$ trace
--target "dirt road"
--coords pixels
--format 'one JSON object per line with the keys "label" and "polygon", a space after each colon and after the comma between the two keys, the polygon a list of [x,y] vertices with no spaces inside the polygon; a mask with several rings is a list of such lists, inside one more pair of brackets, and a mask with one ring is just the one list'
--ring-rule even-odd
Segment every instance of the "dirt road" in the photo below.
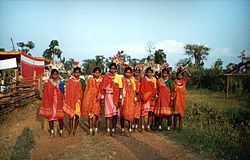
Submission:
{"label": "dirt road", "polygon": [[142,132],[144,133],[136,132],[131,134],[127,133],[126,136],[121,136],[119,129],[112,137],[105,135],[105,127],[103,123],[101,124],[100,133],[94,136],[88,135],[87,128],[87,121],[83,119],[80,122],[80,126],[77,131],[76,135],[72,135],[68,136],[66,128],[64,131],[64,138],[57,136],[51,139],[48,134],[48,124],[45,119],[36,116],[41,101],[37,100],[32,103],[22,108],[18,108],[7,116],[2,118],[6,120],[1,120],[0,129],[0,159],[78,159],[115,159],[142,160],[183,159],[202,159],[199,155],[189,150],[173,141],[170,140],[167,135],[175,131],[165,132],[167,131],[157,132]]}

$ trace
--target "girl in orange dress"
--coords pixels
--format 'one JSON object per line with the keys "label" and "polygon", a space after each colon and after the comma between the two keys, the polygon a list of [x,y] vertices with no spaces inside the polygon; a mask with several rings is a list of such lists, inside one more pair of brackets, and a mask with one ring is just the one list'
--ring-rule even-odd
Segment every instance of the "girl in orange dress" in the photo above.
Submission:
{"label": "girl in orange dress", "polygon": [[101,105],[100,100],[101,102],[101,97],[99,97],[99,91],[100,85],[102,81],[101,72],[101,68],[99,67],[95,67],[93,70],[93,77],[89,78],[87,82],[86,87],[84,94],[83,103],[83,116],[88,116],[89,122],[89,130],[91,135],[98,134],[99,120],[101,116]]}
{"label": "girl in orange dress", "polygon": [[[81,70],[79,67],[75,67],[73,71],[74,75],[68,80],[68,83],[66,89],[65,101],[63,107],[63,109],[66,115],[67,115],[69,119],[69,123],[70,135],[73,131],[73,135],[75,135],[76,130],[79,123],[79,117],[81,116],[82,108],[81,106],[83,94],[83,88],[82,83],[80,77]],[[73,123],[73,119],[75,119],[75,122],[73,126]]]}
{"label": "girl in orange dress", "polygon": [[158,129],[161,130],[162,128],[162,122],[164,117],[167,117],[168,121],[168,128],[166,129],[170,130],[171,123],[172,109],[171,102],[173,99],[173,90],[174,88],[172,79],[170,79],[170,67],[162,69],[161,78],[157,80],[157,86],[158,96],[159,96],[156,102],[155,111],[155,115],[157,118],[159,123],[158,125]]}
{"label": "girl in orange dress", "polygon": [[59,135],[62,136],[63,128],[63,119],[64,113],[62,109],[63,104],[64,90],[64,86],[63,82],[59,80],[58,72],[56,69],[52,69],[50,78],[46,84],[44,89],[43,92],[42,102],[40,110],[39,115],[40,116],[47,118],[49,122],[50,132],[51,136],[54,136],[55,133],[54,128],[54,121],[57,121],[58,119],[59,125],[59,130],[60,128]]}
{"label": "girl in orange dress", "polygon": [[153,116],[155,104],[155,100],[157,99],[156,88],[156,79],[153,75],[153,71],[151,67],[147,67],[149,68],[146,68],[146,73],[144,77],[142,78],[140,88],[140,93],[142,101],[142,109],[141,113],[142,119],[142,132],[144,129],[145,118],[147,118],[148,121],[147,126],[148,131],[152,131],[151,130],[150,126],[152,125]]}
{"label": "girl in orange dress", "polygon": [[138,128],[139,120],[140,122],[141,110],[141,101],[139,87],[140,89],[141,78],[140,74],[141,70],[139,67],[135,67],[133,77],[134,80],[136,85],[136,93],[137,103],[135,105],[134,112],[133,110],[134,114],[134,122],[132,126],[132,127],[134,130]]}
{"label": "girl in orange dress", "polygon": [[[188,80],[191,76],[191,74],[186,70],[185,70],[181,67],[179,67],[176,74],[176,79],[174,82],[174,131],[176,128],[177,122],[177,118],[179,118],[179,124],[178,131],[182,131],[182,127],[185,110],[186,100],[186,86],[188,82]],[[188,76],[185,78],[183,78],[183,74],[185,73]]]}
{"label": "girl in orange dress", "polygon": [[123,134],[125,131],[124,126],[125,128],[125,120],[128,122],[129,126],[129,131],[131,134],[132,130],[132,123],[134,119],[134,115],[135,103],[137,102],[136,93],[136,85],[134,80],[132,77],[132,68],[130,67],[126,67],[124,70],[124,75],[122,79],[123,89],[123,103],[120,109],[121,125],[121,130]]}

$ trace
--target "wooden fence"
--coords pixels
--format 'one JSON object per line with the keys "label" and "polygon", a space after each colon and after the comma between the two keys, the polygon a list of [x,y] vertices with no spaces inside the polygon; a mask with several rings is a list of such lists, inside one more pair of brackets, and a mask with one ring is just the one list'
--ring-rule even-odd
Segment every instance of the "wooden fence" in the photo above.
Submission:
{"label": "wooden fence", "polygon": [[36,77],[36,75],[34,72],[34,77],[29,80],[25,80],[19,81],[17,77],[15,82],[10,83],[8,87],[10,89],[5,93],[0,93],[0,115],[7,114],[7,113],[12,111],[19,107],[23,106],[32,101],[35,99],[40,97],[42,82],[42,76]]}

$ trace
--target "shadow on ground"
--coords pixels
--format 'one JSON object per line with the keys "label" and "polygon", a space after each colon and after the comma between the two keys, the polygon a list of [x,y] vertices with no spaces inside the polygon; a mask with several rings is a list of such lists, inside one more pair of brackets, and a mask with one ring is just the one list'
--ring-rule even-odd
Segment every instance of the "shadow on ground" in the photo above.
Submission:
{"label": "shadow on ground", "polygon": [[31,154],[30,154],[32,149],[35,147],[35,142],[34,138],[33,133],[30,129],[26,127],[26,128],[23,129],[21,134],[17,139],[14,145],[13,150],[11,154],[11,155],[10,159],[13,160],[26,159],[30,159]]}

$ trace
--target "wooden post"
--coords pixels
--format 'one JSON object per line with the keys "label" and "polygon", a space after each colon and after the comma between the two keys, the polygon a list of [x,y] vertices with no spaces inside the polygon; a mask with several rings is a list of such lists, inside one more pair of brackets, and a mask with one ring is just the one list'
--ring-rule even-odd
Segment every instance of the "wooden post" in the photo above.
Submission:
{"label": "wooden post", "polygon": [[19,82],[19,73],[18,69],[15,69],[15,78],[16,82],[13,86],[13,91],[15,92],[17,90],[16,86],[18,86]]}
{"label": "wooden post", "polygon": [[15,77],[17,83],[19,80],[19,73],[18,69],[15,69]]}
{"label": "wooden post", "polygon": [[39,95],[41,99],[42,97],[42,92],[43,90],[42,85],[43,87],[42,80],[42,75],[40,75],[39,78],[38,87],[39,85]]}
{"label": "wooden post", "polygon": [[33,83],[34,87],[33,85],[34,89],[36,86],[36,72],[37,71],[33,70]]}

